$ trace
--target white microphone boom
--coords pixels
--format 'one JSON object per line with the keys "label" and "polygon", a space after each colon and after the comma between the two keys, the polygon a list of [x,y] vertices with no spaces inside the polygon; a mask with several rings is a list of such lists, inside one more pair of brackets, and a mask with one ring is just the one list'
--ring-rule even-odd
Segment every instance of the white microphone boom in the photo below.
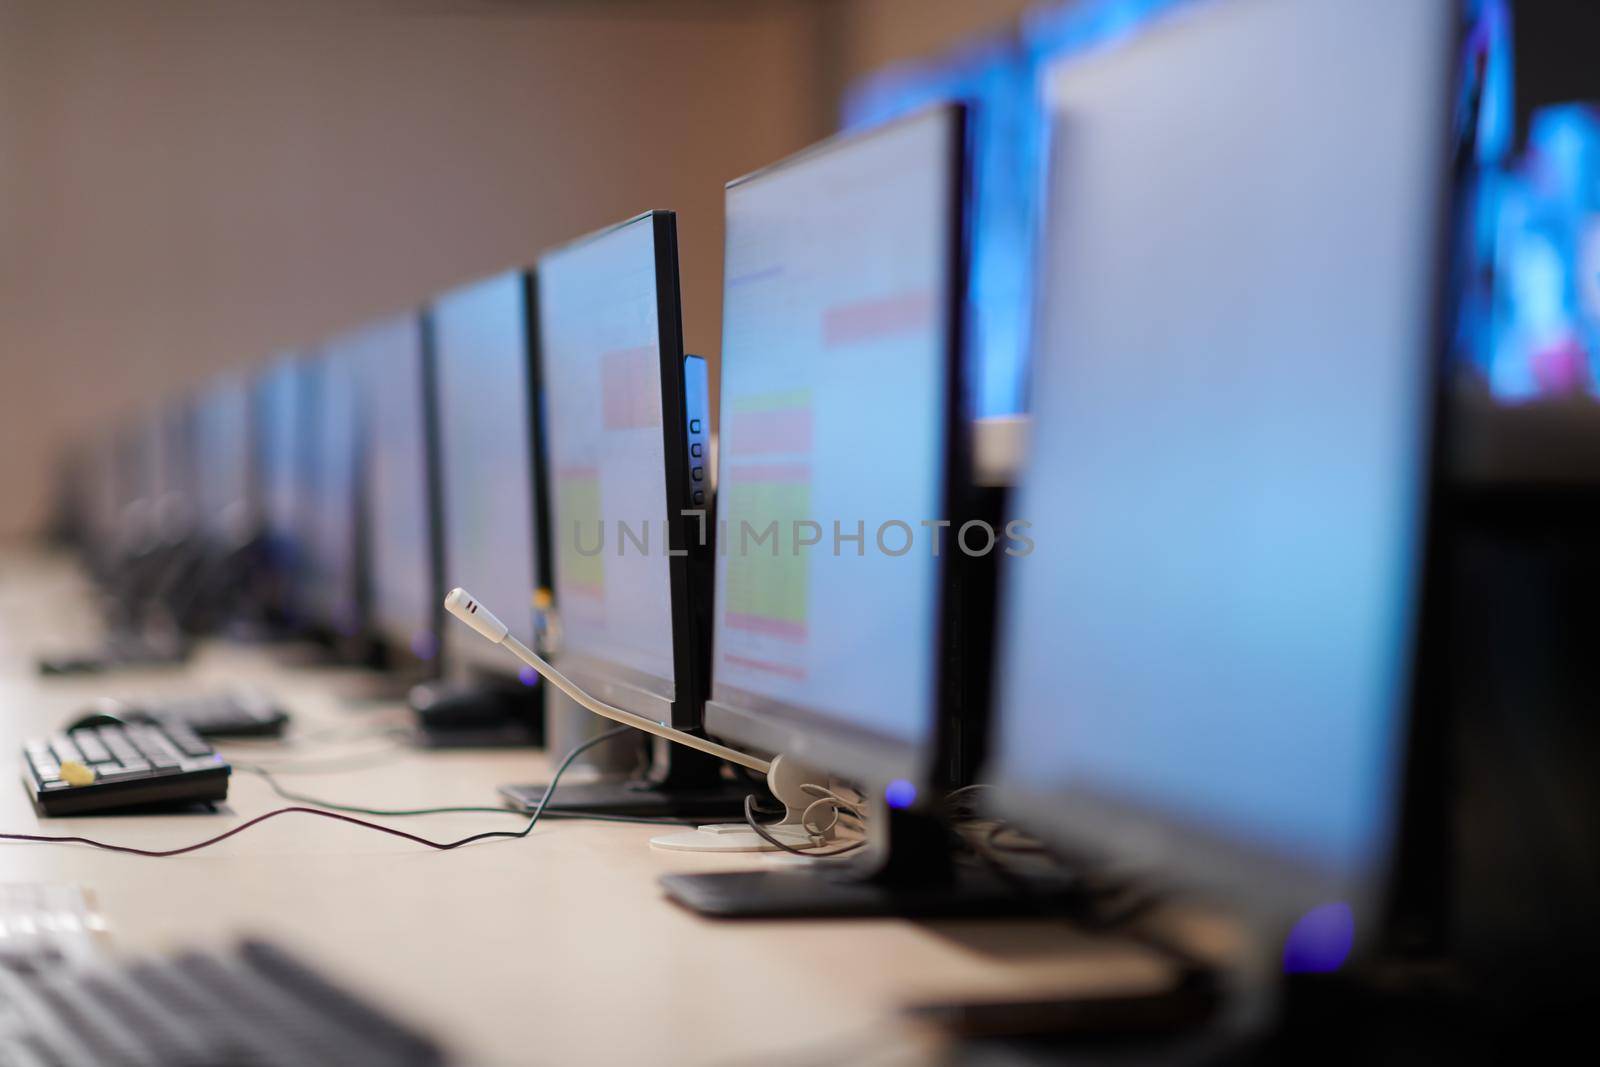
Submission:
{"label": "white microphone boom", "polygon": [[770,770],[770,762],[599,701],[586,693],[545,660],[509,633],[508,627],[468,592],[458,587],[452,590],[444,600],[446,610],[492,643],[501,645],[584,708],[603,717],[765,774]]}

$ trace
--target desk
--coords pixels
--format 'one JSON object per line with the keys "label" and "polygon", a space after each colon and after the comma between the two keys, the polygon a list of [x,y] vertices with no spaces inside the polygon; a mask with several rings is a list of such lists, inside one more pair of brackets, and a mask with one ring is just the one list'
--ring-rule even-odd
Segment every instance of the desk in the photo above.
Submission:
{"label": "desk", "polygon": [[[543,824],[527,838],[438,852],[329,820],[291,814],[199,853],[155,860],[71,846],[0,843],[0,880],[81,884],[96,897],[118,950],[161,949],[255,932],[276,939],[441,1039],[469,1064],[694,1064],[866,1062],[889,1053],[897,1064],[932,1057],[932,1039],[897,1021],[900,1004],[929,997],[1014,996],[1149,982],[1163,972],[1159,960],[1132,946],[1089,939],[1058,923],[718,922],[693,916],[665,899],[655,881],[661,872],[730,869],[787,861],[777,857],[694,855],[651,850],[651,827],[566,821]],[[99,632],[87,589],[66,558],[14,548],[0,553],[0,743],[14,760],[23,739],[53,731],[100,694],[167,694],[248,682],[269,688],[295,715],[294,731],[405,721],[400,705],[351,702],[373,677],[351,670],[287,667],[272,649],[211,643],[184,669],[51,679],[36,676],[33,661],[40,650],[81,647]],[[542,779],[551,765],[541,752],[392,752],[357,770],[281,776],[285,786],[330,800],[372,806],[494,804],[497,784]],[[255,775],[235,774],[226,814],[40,820],[21,786],[0,787],[0,828],[13,832],[74,833],[147,847],[169,847],[210,835],[283,803]],[[389,742],[324,736],[278,750],[258,743],[223,746],[236,761],[327,760],[376,752]],[[521,824],[511,815],[482,814],[385,820],[437,839]]]}

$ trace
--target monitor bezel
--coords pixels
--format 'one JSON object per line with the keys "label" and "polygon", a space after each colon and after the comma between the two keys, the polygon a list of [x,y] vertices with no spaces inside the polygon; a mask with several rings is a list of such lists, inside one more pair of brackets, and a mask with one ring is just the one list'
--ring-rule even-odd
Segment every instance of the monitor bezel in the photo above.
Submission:
{"label": "monitor bezel", "polygon": [[[639,224],[650,225],[655,282],[666,507],[666,527],[673,553],[668,555],[674,679],[659,678],[618,663],[592,651],[555,653],[564,670],[593,693],[615,705],[684,730],[699,730],[709,673],[709,641],[697,625],[697,604],[713,592],[703,582],[696,583],[690,559],[705,555],[709,549],[691,512],[683,336],[676,215],[675,211],[649,210],[545,251],[533,273],[535,293],[551,259]],[[533,336],[537,347],[535,362],[543,366],[543,319],[536,315]],[[552,546],[546,584],[555,594],[558,613],[561,606]],[[670,700],[652,689],[652,685],[672,688],[674,695]]]}
{"label": "monitor bezel", "polygon": [[[1423,672],[1421,659],[1425,641],[1424,617],[1438,610],[1442,494],[1446,488],[1449,339],[1452,331],[1449,286],[1452,239],[1451,214],[1462,160],[1452,161],[1448,118],[1459,57],[1448,32],[1434,45],[1443,51],[1438,101],[1440,159],[1431,263],[1432,306],[1423,369],[1418,501],[1411,608],[1406,634],[1407,666],[1401,701],[1403,721],[1395,724],[1391,824],[1369,877],[1348,882],[1315,861],[1252,845],[1175,814],[1122,798],[1102,787],[1028,788],[1001,775],[997,745],[990,743],[985,806],[990,812],[1027,830],[1054,849],[1094,867],[1131,874],[1147,883],[1223,902],[1274,935],[1282,934],[1310,908],[1323,903],[1347,903],[1357,917],[1355,945],[1360,950],[1389,924],[1388,908],[1397,869],[1396,842],[1425,815],[1411,787],[1425,775],[1436,789],[1438,723],[1418,713],[1434,680]],[[997,642],[1005,639],[1007,564],[1002,560],[997,617]],[[992,697],[996,730],[1005,710],[1001,699],[1003,663],[996,659]],[[1045,208],[1036,224],[1036,258],[1044,257]],[[1039,337],[1037,318],[1046,279],[1041,275],[1035,289],[1033,336]],[[1059,140],[1047,129],[1044,158],[1053,161]],[[1063,56],[1056,62],[1089,63],[1097,57]],[[1152,32],[1176,32],[1181,28],[1167,21]],[[1038,360],[1031,361],[1029,381],[1038,374]],[[1334,886],[1342,893],[1336,900],[1327,894]],[[1029,471],[1019,473],[1018,490]]]}
{"label": "monitor bezel", "polygon": [[[910,740],[856,725],[818,709],[763,697],[730,687],[727,691],[741,702],[708,698],[705,708],[705,727],[710,734],[761,752],[781,754],[872,787],[900,779],[921,783],[932,779],[945,723],[960,710],[954,695],[948,655],[953,635],[950,619],[953,538],[946,538],[937,557],[932,665],[932,699],[921,736]],[[948,126],[946,227],[948,271],[945,284],[943,447],[942,507],[944,516],[956,521],[962,513],[970,480],[970,450],[965,373],[969,240],[970,145],[971,127],[968,104],[954,100],[919,110],[871,128],[837,134],[773,164],[728,182],[724,193],[777,172],[885,135],[907,125],[941,115]],[[718,530],[724,517],[720,492],[716,503]],[[719,413],[719,432],[727,415],[725,406]],[[727,459],[724,445],[718,463]]]}

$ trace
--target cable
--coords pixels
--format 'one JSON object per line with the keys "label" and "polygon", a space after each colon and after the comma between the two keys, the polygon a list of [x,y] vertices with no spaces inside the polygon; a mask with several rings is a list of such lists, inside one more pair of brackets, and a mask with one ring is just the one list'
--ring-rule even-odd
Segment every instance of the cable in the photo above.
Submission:
{"label": "cable", "polygon": [[201,850],[232,837],[258,824],[279,816],[294,813],[315,815],[348,823],[400,838],[440,851],[448,851],[482,840],[501,838],[523,839],[534,829],[562,776],[577,756],[594,746],[628,731],[630,727],[617,727],[581,743],[568,752],[552,775],[549,787],[524,828],[516,831],[486,831],[448,842],[439,842],[401,830],[325,809],[297,806],[277,809],[251,819],[223,833],[186,846],[163,850],[144,849],[99,841],[84,837],[0,833],[0,840],[58,844],[83,844],[100,849],[154,858],[164,858]]}
{"label": "cable", "polygon": [[781,841],[770,833],[756,820],[753,804],[753,795],[746,795],[744,807],[746,821],[751,830],[772,846],[782,851],[796,855],[817,858],[839,855],[857,850],[867,844],[864,840],[853,842],[842,847],[823,852],[811,851],[795,847]]}
{"label": "cable", "polygon": [[[392,747],[347,755],[308,759],[289,758],[271,760],[265,763],[258,762],[248,765],[254,771],[265,770],[288,774],[340,773],[384,765],[410,755],[416,750],[404,745],[397,745]],[[223,741],[219,746],[219,750],[229,743]]]}
{"label": "cable", "polygon": [[[283,787],[266,768],[250,765],[234,764],[235,770],[257,775],[282,799],[319,808],[351,814],[378,817],[405,817],[450,814],[496,814],[523,817],[526,813],[505,807],[473,806],[447,806],[407,809],[381,809],[338,803],[298,793]],[[682,825],[685,820],[677,819],[576,812],[550,811],[544,818],[571,819],[653,825]]]}

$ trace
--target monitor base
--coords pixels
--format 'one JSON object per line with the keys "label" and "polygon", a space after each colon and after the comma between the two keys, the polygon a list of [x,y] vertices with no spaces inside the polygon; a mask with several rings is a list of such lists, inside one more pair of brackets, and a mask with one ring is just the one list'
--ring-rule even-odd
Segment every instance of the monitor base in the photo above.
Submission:
{"label": "monitor base", "polygon": [[961,869],[951,878],[935,883],[896,883],[875,878],[850,865],[819,862],[811,869],[663,875],[659,882],[672,900],[700,915],[724,919],[897,917],[902,918],[1011,917],[1025,918],[1054,913],[1081,912],[1081,898],[1066,890],[1046,894],[1034,885],[1025,895],[1016,885],[986,871]]}
{"label": "monitor base", "polygon": [[1195,966],[1178,966],[1170,979],[1149,990],[1111,993],[1090,991],[1070,997],[1035,1000],[987,1000],[919,1003],[904,1009],[907,1016],[933,1026],[959,1040],[978,1041],[1015,1039],[1030,1040],[1143,1038],[1198,1035],[1216,1020],[1224,1008],[1226,989],[1221,974]]}
{"label": "monitor base", "polygon": [[815,859],[801,868],[661,876],[660,883],[672,900],[700,914],[720,918],[804,918],[901,917],[906,918],[1017,917],[1083,913],[1083,883],[1067,874],[1040,870],[1023,874],[1020,870],[959,861],[963,847],[951,826],[936,814],[893,810],[880,804],[868,820],[868,836],[862,850],[842,860]]}
{"label": "monitor base", "polygon": [[[651,847],[669,851],[706,852],[764,852],[777,851],[777,847],[749,828],[746,822],[700,825],[696,829],[655,836],[650,841]],[[800,849],[814,848],[817,844],[816,838],[799,826],[770,825],[765,828],[767,833],[793,848]]]}
{"label": "monitor base", "polygon": [[[665,785],[635,778],[626,780],[562,784],[546,808],[546,812],[696,820],[742,817],[745,796],[760,791],[761,785],[755,781],[721,780],[705,783]],[[536,808],[548,787],[543,783],[505,786],[498,790],[514,809],[530,813]]]}
{"label": "monitor base", "polygon": [[421,748],[433,750],[516,748],[538,748],[541,740],[531,727],[516,722],[498,726],[455,728],[419,727],[416,736],[416,744]]}
{"label": "monitor base", "polygon": [[541,746],[544,742],[543,717],[531,692],[520,687],[465,684],[425,683],[412,687],[408,702],[417,719],[419,747],[433,749],[529,748]]}

